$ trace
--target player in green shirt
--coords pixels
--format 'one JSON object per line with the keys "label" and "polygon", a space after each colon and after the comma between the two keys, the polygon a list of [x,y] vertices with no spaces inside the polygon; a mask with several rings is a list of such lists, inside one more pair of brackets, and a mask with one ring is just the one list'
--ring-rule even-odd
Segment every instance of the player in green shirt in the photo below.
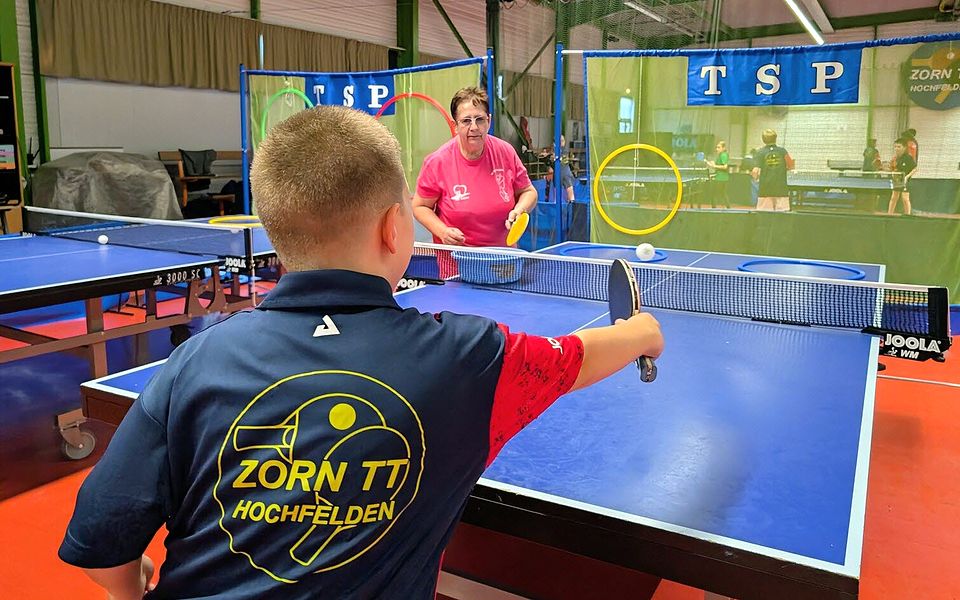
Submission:
{"label": "player in green shirt", "polygon": [[711,207],[715,209],[717,204],[722,203],[723,207],[730,208],[728,193],[729,171],[729,156],[726,147],[726,141],[719,141],[716,146],[717,157],[715,161],[706,161],[709,167],[715,170],[711,200]]}

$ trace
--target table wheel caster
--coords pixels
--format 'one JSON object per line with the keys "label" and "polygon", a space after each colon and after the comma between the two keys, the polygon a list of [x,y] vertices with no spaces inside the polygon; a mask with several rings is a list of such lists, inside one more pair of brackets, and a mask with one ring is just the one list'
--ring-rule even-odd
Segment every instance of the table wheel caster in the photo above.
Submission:
{"label": "table wheel caster", "polygon": [[96,438],[93,433],[84,429],[76,428],[73,432],[63,431],[64,438],[61,444],[61,452],[67,458],[73,460],[81,460],[87,457],[92,453],[96,446]]}

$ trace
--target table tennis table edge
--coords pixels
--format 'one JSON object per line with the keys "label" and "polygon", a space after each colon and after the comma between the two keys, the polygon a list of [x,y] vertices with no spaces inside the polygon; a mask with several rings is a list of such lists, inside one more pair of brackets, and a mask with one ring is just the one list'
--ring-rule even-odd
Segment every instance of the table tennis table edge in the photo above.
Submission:
{"label": "table tennis table edge", "polygon": [[[734,256],[752,259],[766,259],[799,260],[795,257],[789,257],[766,255],[758,255],[729,252],[712,251],[676,248],[656,248],[665,252],[678,251],[711,255]],[[622,244],[609,244],[597,242],[587,242],[568,240],[550,246],[533,251],[533,253],[540,254],[544,253],[548,250],[559,249],[563,247],[616,247],[626,249],[630,249],[635,247]],[[882,273],[885,269],[885,264],[841,261],[822,259],[798,259],[803,260],[819,261],[826,263],[838,263],[846,265],[860,265],[881,268],[881,277],[878,283],[883,283]],[[649,264],[637,259],[634,263],[642,265]]]}
{"label": "table tennis table edge", "polygon": [[165,358],[146,364],[102,377],[81,383],[81,389],[90,389],[118,396],[127,399],[136,400],[139,396],[139,394],[123,388],[104,383],[105,381],[129,375],[132,373],[147,369],[159,367],[169,359]]}

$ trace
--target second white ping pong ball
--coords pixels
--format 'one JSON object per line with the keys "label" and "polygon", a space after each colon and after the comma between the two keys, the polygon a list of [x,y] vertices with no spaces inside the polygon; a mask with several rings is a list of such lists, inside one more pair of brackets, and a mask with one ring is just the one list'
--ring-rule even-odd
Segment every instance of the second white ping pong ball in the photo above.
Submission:
{"label": "second white ping pong ball", "polygon": [[104,235],[100,235],[97,239],[97,241],[101,244],[107,244],[109,240],[108,236]]}
{"label": "second white ping pong ball", "polygon": [[651,244],[647,243],[642,243],[637,246],[636,250],[636,254],[639,259],[644,261],[652,259],[655,255],[655,248]]}

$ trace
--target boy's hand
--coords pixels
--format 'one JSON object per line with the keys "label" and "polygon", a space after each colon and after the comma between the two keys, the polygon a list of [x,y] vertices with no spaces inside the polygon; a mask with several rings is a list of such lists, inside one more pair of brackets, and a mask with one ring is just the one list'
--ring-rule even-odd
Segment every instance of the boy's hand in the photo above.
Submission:
{"label": "boy's hand", "polygon": [[152,581],[155,570],[155,566],[151,558],[144,554],[141,558],[140,562],[139,583],[137,590],[134,594],[130,595],[123,593],[108,593],[107,600],[142,600],[146,591],[152,591],[155,587]]}
{"label": "boy's hand", "polygon": [[613,326],[582,329],[573,335],[580,338],[583,344],[584,356],[580,371],[572,389],[574,390],[586,387],[616,372],[643,355],[655,360],[663,353],[664,341],[658,321],[650,314],[642,312],[625,320],[618,320]]}
{"label": "boy's hand", "polygon": [[631,335],[642,341],[641,346],[647,349],[640,354],[655,359],[660,356],[664,349],[664,339],[662,335],[659,323],[650,313],[641,312],[625,321],[619,319],[616,324],[632,328]]}
{"label": "boy's hand", "polygon": [[141,560],[141,580],[143,591],[152,591],[155,586],[152,581],[155,570],[155,566],[151,558],[144,554]]}

